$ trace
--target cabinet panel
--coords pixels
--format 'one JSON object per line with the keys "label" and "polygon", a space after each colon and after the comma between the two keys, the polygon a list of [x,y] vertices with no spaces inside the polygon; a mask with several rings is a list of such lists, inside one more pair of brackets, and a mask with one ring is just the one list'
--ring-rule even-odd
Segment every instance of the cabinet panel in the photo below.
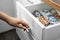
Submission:
{"label": "cabinet panel", "polygon": [[[28,23],[30,28],[31,28],[31,31],[34,36],[37,40],[41,40],[42,38],[41,39],[42,35],[42,29],[38,23],[36,23],[34,17],[31,16],[31,13],[26,10],[26,8],[25,8],[20,4],[17,3],[18,6],[17,7],[18,12],[17,10],[18,15],[17,13],[18,18],[20,18],[24,20]],[[31,40],[31,38],[29,38],[29,36],[27,32],[22,30],[21,29],[19,33],[18,31],[20,30],[18,29],[16,30],[18,34],[22,39],[23,40]],[[20,12],[20,10],[21,10],[21,11]],[[30,15],[29,16],[29,14],[30,14]],[[38,35],[37,36],[37,34],[38,34]]]}

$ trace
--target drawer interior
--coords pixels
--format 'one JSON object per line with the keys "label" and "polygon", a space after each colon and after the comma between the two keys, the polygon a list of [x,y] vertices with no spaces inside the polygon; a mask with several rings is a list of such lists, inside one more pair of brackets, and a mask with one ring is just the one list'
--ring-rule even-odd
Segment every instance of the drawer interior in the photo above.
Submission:
{"label": "drawer interior", "polygon": [[[40,4],[28,6],[25,8],[32,14],[34,10],[40,10],[38,11],[49,10],[53,8],[44,3],[42,3]],[[60,25],[59,21],[60,22],[59,20],[58,23],[46,26],[44,27],[47,28],[48,27],[49,28],[59,25]],[[35,15],[34,17],[36,18]],[[39,21],[39,20],[38,19],[38,21]],[[41,23],[41,22],[40,21],[40,23]]]}
{"label": "drawer interior", "polygon": [[26,7],[28,11],[32,13],[35,9],[36,10],[42,11],[46,9],[49,10],[51,9],[51,7],[44,3],[42,3],[40,4],[28,6]]}

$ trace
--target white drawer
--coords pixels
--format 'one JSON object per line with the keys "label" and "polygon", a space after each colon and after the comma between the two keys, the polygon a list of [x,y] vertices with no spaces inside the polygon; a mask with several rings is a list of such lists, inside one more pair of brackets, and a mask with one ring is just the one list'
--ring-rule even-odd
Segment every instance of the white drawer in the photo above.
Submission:
{"label": "white drawer", "polygon": [[20,4],[21,3],[23,6],[34,5],[32,4],[37,4],[41,3],[41,0],[18,0]]}
{"label": "white drawer", "polygon": [[[36,39],[37,40],[56,40],[60,38],[60,26],[59,28],[60,24],[60,23],[48,26],[49,27],[46,27],[38,21],[39,20],[35,18],[32,14],[33,11],[39,9],[37,10],[44,11],[42,10],[46,9],[48,10],[52,8],[47,5],[43,3],[41,4],[33,5],[25,7],[23,6],[17,1],[17,17],[26,21],[29,25],[33,34]],[[31,39],[30,39],[28,34],[27,33],[27,32],[17,28],[16,31],[19,37],[23,40],[33,40]]]}

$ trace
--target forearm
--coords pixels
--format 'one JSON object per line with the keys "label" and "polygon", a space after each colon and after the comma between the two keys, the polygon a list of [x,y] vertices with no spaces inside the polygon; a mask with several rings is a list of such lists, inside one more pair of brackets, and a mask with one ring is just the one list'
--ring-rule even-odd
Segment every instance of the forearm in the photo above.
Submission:
{"label": "forearm", "polygon": [[9,16],[5,13],[4,12],[0,12],[0,19],[1,19],[7,22],[10,18],[10,16]]}

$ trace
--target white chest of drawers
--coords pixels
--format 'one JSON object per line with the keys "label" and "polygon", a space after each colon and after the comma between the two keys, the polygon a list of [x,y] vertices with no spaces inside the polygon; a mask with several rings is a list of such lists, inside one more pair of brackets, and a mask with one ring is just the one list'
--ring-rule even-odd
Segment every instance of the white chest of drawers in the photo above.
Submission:
{"label": "white chest of drawers", "polygon": [[[43,11],[45,9],[49,10],[50,9],[52,8],[46,4],[41,2],[41,3],[32,4],[24,5],[18,1],[16,2],[17,4],[17,17],[26,21],[29,25],[34,36],[36,40],[58,40],[60,37],[60,23],[59,23],[52,25],[51,25],[47,27],[45,27],[42,23],[38,21],[38,19],[33,16],[32,13],[34,10],[38,10]],[[31,39],[30,38],[27,32],[22,30],[18,28],[17,27],[16,31],[18,35],[21,39],[22,40],[33,40]]]}

